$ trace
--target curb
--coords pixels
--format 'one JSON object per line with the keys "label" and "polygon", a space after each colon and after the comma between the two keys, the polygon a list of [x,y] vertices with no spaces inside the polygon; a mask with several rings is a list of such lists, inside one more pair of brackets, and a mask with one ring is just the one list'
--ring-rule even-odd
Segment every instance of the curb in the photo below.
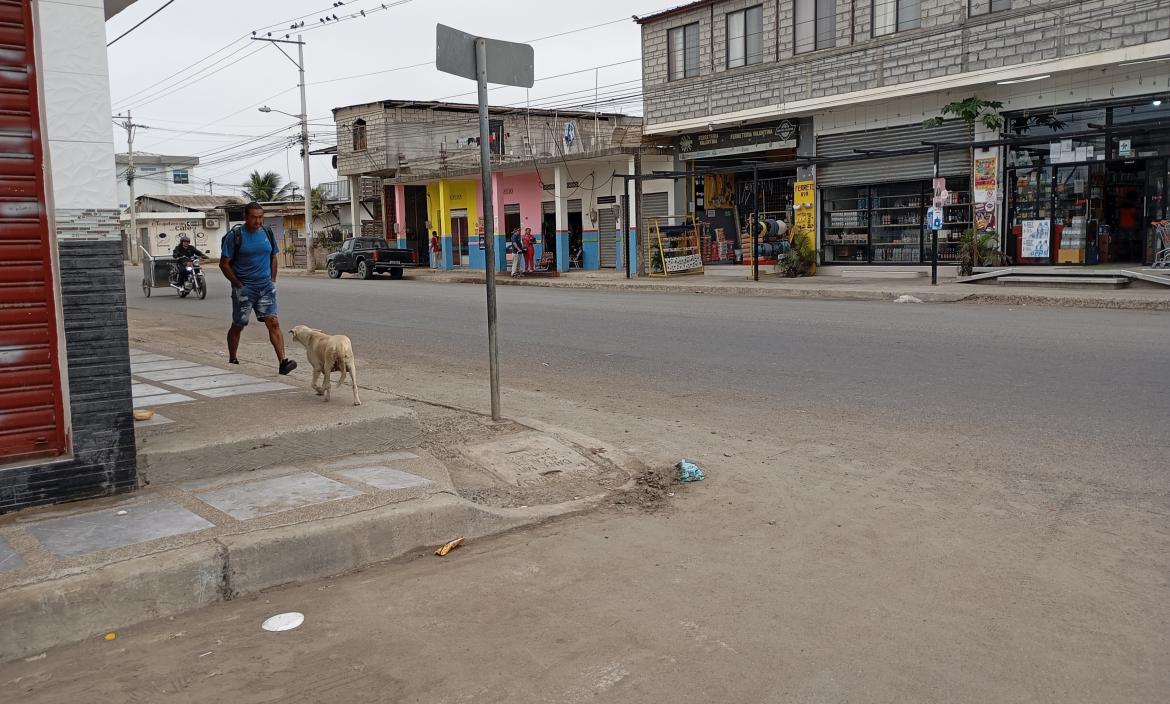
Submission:
{"label": "curb", "polygon": [[[588,290],[612,290],[616,291],[774,298],[891,302],[899,296],[905,294],[914,296],[926,303],[956,303],[1060,307],[1158,311],[1170,310],[1170,295],[1163,299],[1140,299],[1119,297],[1057,296],[1024,293],[996,294],[974,290],[967,292],[931,292],[918,290],[830,289],[775,288],[746,285],[717,285],[702,283],[685,286],[666,286],[642,283],[615,283],[588,281],[542,280],[514,280],[504,277],[497,277],[497,285]],[[484,284],[483,277],[463,276],[450,278],[420,279],[436,283]]]}
{"label": "curb", "polygon": [[458,535],[477,539],[584,511],[603,500],[603,494],[566,503],[523,509],[498,509],[477,505],[452,495],[438,495],[332,518],[223,536],[206,542],[104,565],[87,572],[55,575],[46,580],[5,590],[0,603],[0,663],[158,618],[170,616],[288,584],[343,574],[442,543]]}

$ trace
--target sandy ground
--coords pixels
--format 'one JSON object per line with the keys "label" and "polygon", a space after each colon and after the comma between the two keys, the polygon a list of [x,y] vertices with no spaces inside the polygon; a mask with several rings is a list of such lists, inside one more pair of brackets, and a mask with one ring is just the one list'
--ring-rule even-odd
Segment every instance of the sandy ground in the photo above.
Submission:
{"label": "sandy ground", "polygon": [[[861,408],[830,414],[776,394],[679,392],[631,374],[608,385],[538,371],[505,389],[505,410],[614,440],[648,464],[660,467],[688,456],[708,470],[706,482],[671,486],[662,505],[633,502],[462,547],[444,559],[426,553],[328,581],[289,587],[68,648],[0,667],[0,685],[21,702],[586,702],[1150,702],[1170,700],[1170,535],[1164,442],[1125,449],[1027,427],[1016,433],[978,417],[948,418],[929,426]],[[483,410],[487,391],[464,365],[390,348],[366,361],[366,381],[377,386],[378,369],[393,370],[395,386],[424,390],[433,401]],[[306,625],[288,634],[261,632],[263,618],[289,609],[306,613]]]}

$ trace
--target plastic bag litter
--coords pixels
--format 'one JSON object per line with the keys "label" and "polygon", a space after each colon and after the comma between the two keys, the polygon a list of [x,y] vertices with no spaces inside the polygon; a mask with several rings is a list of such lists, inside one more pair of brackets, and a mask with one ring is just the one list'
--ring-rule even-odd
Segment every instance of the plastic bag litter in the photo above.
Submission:
{"label": "plastic bag litter", "polygon": [[676,466],[679,471],[679,480],[683,482],[701,481],[705,479],[705,475],[702,469],[697,465],[683,458]]}

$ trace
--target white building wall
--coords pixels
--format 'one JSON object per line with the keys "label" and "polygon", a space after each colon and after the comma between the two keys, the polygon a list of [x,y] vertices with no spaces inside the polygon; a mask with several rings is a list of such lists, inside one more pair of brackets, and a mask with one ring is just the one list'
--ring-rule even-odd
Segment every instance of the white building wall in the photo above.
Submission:
{"label": "white building wall", "polygon": [[[104,3],[100,0],[41,0],[33,4],[37,20],[43,110],[54,201],[60,233],[65,236],[75,234],[60,226],[88,210],[116,210],[118,201],[115,179],[114,151],[106,47]],[[116,238],[116,230],[107,234]]]}

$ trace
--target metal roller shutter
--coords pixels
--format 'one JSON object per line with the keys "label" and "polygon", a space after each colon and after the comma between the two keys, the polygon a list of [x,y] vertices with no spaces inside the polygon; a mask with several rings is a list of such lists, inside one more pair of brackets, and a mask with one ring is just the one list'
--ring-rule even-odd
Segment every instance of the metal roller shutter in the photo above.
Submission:
{"label": "metal roller shutter", "polygon": [[605,268],[616,268],[617,232],[616,234],[617,220],[613,204],[599,204],[598,216],[598,238],[600,267]]}
{"label": "metal roller shutter", "polygon": [[5,147],[0,153],[0,461],[39,456],[63,454],[67,450],[60,376],[53,275],[40,135],[32,18],[29,0],[0,0],[0,141]]}
{"label": "metal roller shutter", "polygon": [[[925,128],[919,125],[841,134],[824,135],[817,138],[817,158],[857,156],[856,149],[875,150],[886,150],[922,147],[922,141],[943,142],[967,142],[973,139],[973,128],[962,121],[949,121],[937,127]],[[888,158],[877,158],[819,165],[816,174],[817,186],[866,185],[886,182],[933,178],[933,154],[927,151],[925,154]],[[940,175],[950,176],[969,175],[972,167],[971,150],[952,150],[940,152]]]}
{"label": "metal roller shutter", "polygon": [[555,214],[555,202],[551,201],[542,202],[542,214],[545,215],[551,214]]}
{"label": "metal roller shutter", "polygon": [[582,213],[582,199],[569,199],[567,203],[568,207],[567,212],[570,213]]}
{"label": "metal roller shutter", "polygon": [[660,219],[660,225],[666,225],[670,222],[666,219],[669,215],[669,194],[665,192],[659,192],[655,193],[644,193],[642,197],[642,218],[648,227],[654,218]]}
{"label": "metal roller shutter", "polygon": [[505,204],[504,207],[504,215],[520,215],[520,204]]}

